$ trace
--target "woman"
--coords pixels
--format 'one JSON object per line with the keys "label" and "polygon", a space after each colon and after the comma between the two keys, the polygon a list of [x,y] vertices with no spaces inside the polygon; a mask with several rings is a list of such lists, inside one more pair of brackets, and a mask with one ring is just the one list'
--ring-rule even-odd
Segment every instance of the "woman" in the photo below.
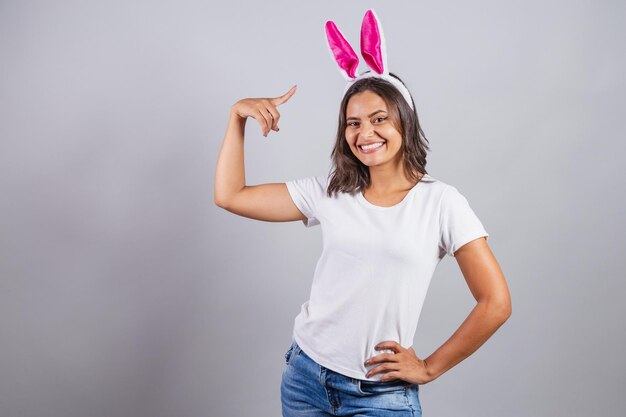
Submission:
{"label": "woman", "polygon": [[[215,184],[215,201],[217,205],[238,215],[265,221],[302,221],[306,227],[322,225],[324,247],[316,267],[310,297],[296,317],[291,345],[285,354],[285,365],[281,386],[282,416],[422,416],[418,386],[434,380],[475,351],[507,320],[511,313],[510,297],[504,276],[487,243],[488,234],[462,194],[454,187],[430,176],[425,169],[428,146],[419,123],[414,103],[403,82],[393,74],[381,70],[382,77],[364,73],[354,78],[345,92],[340,108],[337,138],[332,154],[333,166],[331,175],[308,177],[281,183],[246,186],[244,174],[244,128],[247,117],[256,118],[266,137],[270,130],[278,131],[279,107],[295,94],[295,86],[282,96],[271,98],[246,98],[233,104],[227,131],[218,160]],[[436,266],[446,254],[455,257],[477,304],[458,330],[438,349],[425,359],[419,358],[411,346],[425,296]]]}

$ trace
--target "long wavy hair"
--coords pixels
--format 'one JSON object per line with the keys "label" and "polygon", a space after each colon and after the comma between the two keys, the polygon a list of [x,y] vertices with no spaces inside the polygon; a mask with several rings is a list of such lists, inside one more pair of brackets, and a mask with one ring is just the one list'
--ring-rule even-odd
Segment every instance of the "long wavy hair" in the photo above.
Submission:
{"label": "long wavy hair", "polygon": [[[340,107],[336,140],[331,156],[332,164],[327,192],[329,198],[336,192],[342,192],[349,193],[360,192],[370,185],[370,176],[369,167],[361,162],[352,152],[345,138],[346,124],[346,111],[349,100],[353,95],[368,90],[380,96],[386,102],[392,123],[401,134],[403,139],[400,151],[402,156],[405,174],[411,181],[417,181],[419,174],[426,174],[426,154],[430,149],[426,138],[420,126],[412,96],[413,110],[395,86],[386,80],[376,77],[368,77],[354,82],[346,92],[341,102]],[[391,72],[389,75],[394,77],[404,84],[400,78]]]}

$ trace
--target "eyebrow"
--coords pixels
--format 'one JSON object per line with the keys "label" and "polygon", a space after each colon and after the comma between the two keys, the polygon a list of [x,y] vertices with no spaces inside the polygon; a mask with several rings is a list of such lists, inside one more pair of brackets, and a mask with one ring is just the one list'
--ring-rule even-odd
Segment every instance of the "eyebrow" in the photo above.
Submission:
{"label": "eyebrow", "polygon": [[[380,112],[384,112],[387,113],[386,111],[381,109],[382,110],[377,110],[368,115],[368,117],[372,117],[374,115]],[[346,119],[346,121],[353,119],[360,120],[358,119],[360,118],[351,116]]]}

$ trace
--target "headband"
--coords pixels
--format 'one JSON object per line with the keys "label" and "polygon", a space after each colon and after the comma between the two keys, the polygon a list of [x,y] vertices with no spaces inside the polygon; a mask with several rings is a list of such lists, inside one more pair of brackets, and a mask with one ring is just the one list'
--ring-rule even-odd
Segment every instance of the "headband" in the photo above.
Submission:
{"label": "headband", "polygon": [[387,63],[387,54],[384,36],[380,22],[374,11],[371,9],[366,12],[362,22],[360,43],[361,47],[361,54],[368,66],[373,70],[357,75],[357,68],[360,60],[351,46],[333,21],[327,21],[325,25],[325,31],[328,42],[328,49],[337,65],[340,73],[348,82],[344,90],[344,95],[352,84],[358,80],[371,77],[381,78],[389,82],[397,88],[411,108],[413,109],[411,94],[401,81],[389,74]]}

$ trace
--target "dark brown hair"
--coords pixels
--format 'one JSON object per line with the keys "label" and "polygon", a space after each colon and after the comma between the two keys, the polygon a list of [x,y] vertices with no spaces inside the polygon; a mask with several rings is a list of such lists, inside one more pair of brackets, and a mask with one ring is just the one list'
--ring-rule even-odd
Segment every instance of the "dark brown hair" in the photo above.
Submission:
{"label": "dark brown hair", "polygon": [[[426,154],[429,149],[428,142],[419,124],[418,117],[412,97],[413,110],[409,105],[400,92],[393,84],[379,77],[369,77],[354,82],[346,92],[341,102],[338,123],[338,127],[335,145],[331,153],[332,165],[327,193],[330,198],[336,192],[345,192],[350,193],[359,192],[370,185],[370,177],[369,168],[358,159],[352,152],[345,138],[346,123],[346,112],[348,101],[353,95],[368,90],[378,95],[385,101],[390,115],[390,119],[402,136],[403,142],[400,150],[403,159],[406,177],[416,182],[420,174],[426,174]],[[388,74],[394,77],[404,84],[401,79],[392,73]]]}

